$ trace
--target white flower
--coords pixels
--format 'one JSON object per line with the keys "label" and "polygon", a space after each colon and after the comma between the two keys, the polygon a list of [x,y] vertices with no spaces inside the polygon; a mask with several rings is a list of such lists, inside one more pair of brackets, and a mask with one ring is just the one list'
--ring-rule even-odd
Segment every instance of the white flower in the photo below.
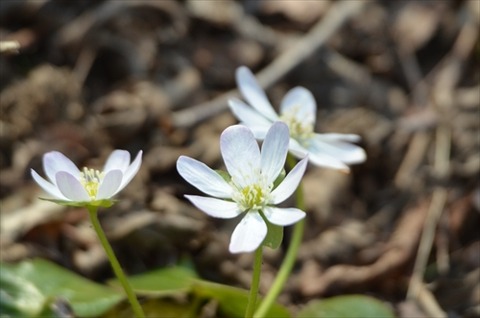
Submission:
{"label": "white flower", "polygon": [[80,171],[73,162],[60,152],[54,151],[46,153],[43,157],[43,165],[44,171],[49,181],[40,176],[37,172],[32,169],[31,172],[33,178],[41,188],[55,198],[51,201],[67,205],[84,206],[107,206],[112,204],[110,199],[127,185],[137,173],[141,165],[142,151],[139,152],[134,161],[130,165],[130,153],[124,150],[114,150],[107,160],[105,165],[103,171],[86,168]]}
{"label": "white flower", "polygon": [[360,147],[349,143],[359,141],[360,136],[352,134],[337,134],[333,133],[325,134],[314,133],[317,106],[314,98],[310,91],[302,87],[296,87],[290,90],[283,99],[280,106],[280,116],[276,113],[264,92],[249,69],[245,67],[239,67],[236,72],[236,78],[239,89],[243,96],[251,106],[236,98],[229,100],[229,105],[234,115],[240,120],[241,124],[249,126],[257,139],[263,139],[270,126],[276,121],[283,121],[289,126],[290,134],[289,151],[298,158],[303,158],[308,154],[310,161],[316,165],[349,171],[347,164],[359,163],[365,161],[366,157],[364,150]]}
{"label": "white flower", "polygon": [[267,225],[265,219],[270,223],[281,226],[290,225],[304,218],[305,213],[297,208],[279,208],[274,206],[289,198],[297,187],[306,169],[307,159],[301,160],[275,188],[274,182],[283,170],[288,150],[289,132],[286,124],[279,122],[273,124],[266,134],[261,151],[253,134],[249,128],[239,125],[228,127],[222,134],[220,138],[220,146],[223,159],[230,178],[228,182],[221,175],[199,161],[182,155],[177,162],[177,170],[184,179],[201,191],[216,198],[193,195],[185,195],[196,207],[213,217],[226,219],[235,217],[245,212],[245,215],[232,234],[229,249],[232,253],[255,251],[264,240],[267,234]]}

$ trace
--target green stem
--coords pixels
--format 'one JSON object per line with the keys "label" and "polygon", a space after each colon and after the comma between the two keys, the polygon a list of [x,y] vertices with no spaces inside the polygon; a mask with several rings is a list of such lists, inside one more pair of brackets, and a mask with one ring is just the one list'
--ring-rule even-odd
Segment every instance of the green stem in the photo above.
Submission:
{"label": "green stem", "polygon": [[[289,247],[282,264],[272,285],[264,299],[255,313],[254,317],[260,318],[265,316],[281,292],[289,276],[294,265],[299,248],[301,244],[305,226],[305,218],[295,224]],[[302,183],[300,183],[295,193],[297,209],[298,208],[305,211],[305,206]],[[288,154],[287,163],[290,168],[295,167],[295,159]]]}
{"label": "green stem", "polygon": [[262,246],[259,246],[255,252],[255,255],[253,271],[252,280],[248,302],[247,307],[245,314],[245,318],[253,317],[254,311],[255,311],[258,293],[260,278],[262,262]]}
{"label": "green stem", "polygon": [[106,253],[115,274],[122,286],[132,307],[134,313],[137,318],[144,318],[145,316],[144,312],[137,299],[118,261],[112,248],[107,239],[98,219],[96,207],[89,206],[87,207],[93,227],[96,232],[101,243]]}

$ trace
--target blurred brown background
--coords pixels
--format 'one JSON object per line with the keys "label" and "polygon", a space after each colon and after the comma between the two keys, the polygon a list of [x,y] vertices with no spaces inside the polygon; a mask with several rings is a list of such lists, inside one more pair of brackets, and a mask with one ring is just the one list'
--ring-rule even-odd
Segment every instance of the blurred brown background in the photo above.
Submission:
{"label": "blurred brown background", "polygon": [[[49,259],[92,279],[102,281],[113,276],[83,209],[65,208],[37,199],[43,194],[31,179],[29,169],[41,170],[41,156],[51,150],[61,151],[80,166],[101,166],[113,148],[127,149],[133,155],[144,150],[144,164],[132,183],[119,196],[120,202],[99,216],[124,267],[131,275],[189,259],[203,278],[247,288],[250,283],[252,254],[232,255],[228,253],[229,237],[235,222],[210,219],[184,201],[183,193],[198,193],[177,175],[174,162],[182,154],[194,157],[215,168],[222,168],[217,138],[223,129],[237,122],[227,110],[225,99],[235,91],[234,71],[243,64],[258,74],[275,106],[289,88],[300,85],[312,90],[318,104],[317,132],[359,133],[368,156],[367,162],[354,167],[349,175],[310,166],[304,180],[309,221],[295,269],[279,301],[295,311],[311,299],[354,292],[372,295],[390,303],[400,317],[480,317],[480,178],[480,90],[478,29],[480,16],[480,1],[261,1],[169,1],[5,0],[0,2],[0,40],[18,43],[18,49],[2,49],[0,56],[0,137],[1,261],[13,262],[37,256]],[[267,250],[260,292],[267,291],[286,250]],[[288,243],[289,233],[287,229],[284,245]]]}

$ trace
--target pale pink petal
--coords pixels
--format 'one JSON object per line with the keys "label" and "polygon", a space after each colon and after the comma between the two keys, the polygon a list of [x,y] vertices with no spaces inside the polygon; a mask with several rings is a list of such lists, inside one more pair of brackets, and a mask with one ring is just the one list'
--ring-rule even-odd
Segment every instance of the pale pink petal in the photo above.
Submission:
{"label": "pale pink petal", "polygon": [[241,125],[236,125],[228,127],[224,130],[220,137],[220,143],[221,153],[225,163],[226,167],[234,182],[239,186],[243,187],[256,182],[260,171],[260,152],[259,147],[250,129]]}
{"label": "pale pink petal", "polygon": [[249,127],[262,126],[269,127],[273,122],[265,117],[260,113],[240,100],[235,98],[231,98],[228,102],[230,108],[235,117],[241,122]]}
{"label": "pale pink petal", "polygon": [[114,194],[118,193],[119,192],[128,185],[133,178],[138,172],[140,168],[142,161],[142,157],[143,151],[139,151],[135,159],[134,160],[127,168],[123,173],[123,177],[121,183],[121,184],[117,190]]}
{"label": "pale pink petal", "polygon": [[314,138],[312,138],[310,145],[308,148],[309,152],[316,155],[328,155],[342,162],[347,164],[360,163],[365,161],[366,157],[365,151],[360,147],[356,145],[341,141],[335,141],[323,138],[323,136],[319,134],[315,134]]}
{"label": "pale pink petal", "polygon": [[117,193],[122,181],[123,173],[119,170],[109,170],[105,175],[97,191],[96,200],[110,199],[113,195]]}
{"label": "pale pink petal", "polygon": [[216,172],[203,163],[187,156],[180,156],[177,162],[177,170],[182,177],[188,182],[199,190],[209,195],[220,198],[231,198],[232,194],[232,187]]}
{"label": "pale pink petal", "polygon": [[361,140],[361,136],[354,134],[348,134],[330,133],[323,133],[319,135],[325,140],[334,141],[355,142],[359,142]]}
{"label": "pale pink petal", "polygon": [[264,207],[263,213],[270,223],[281,226],[286,226],[291,225],[297,222],[305,217],[306,213],[300,209],[294,208],[284,208],[268,207]]}
{"label": "pale pink petal", "polygon": [[271,125],[267,126],[261,126],[249,127],[251,130],[256,140],[264,140],[267,133]]}
{"label": "pale pink petal", "polygon": [[295,139],[291,138],[290,137],[289,146],[289,151],[296,157],[300,159],[301,159],[305,158],[308,154],[308,150],[304,147],[298,142]]}
{"label": "pale pink petal", "polygon": [[296,158],[301,159],[305,158],[308,154],[309,160],[312,164],[317,166],[336,169],[341,170],[347,172],[350,170],[348,166],[340,161],[329,154],[321,152],[316,152],[315,149],[308,149],[299,144],[296,140],[290,138],[289,150]]}
{"label": "pale pink petal", "polygon": [[261,154],[261,167],[262,175],[266,178],[267,184],[273,183],[283,169],[288,151],[289,139],[290,139],[288,126],[282,122],[275,122],[269,130],[262,145]]}
{"label": "pale pink petal", "polygon": [[308,160],[308,156],[297,163],[297,164],[286,176],[278,186],[271,192],[272,199],[271,203],[276,204],[280,203],[284,201],[292,195],[297,188],[305,172],[307,166]]}
{"label": "pale pink petal", "polygon": [[263,140],[268,130],[271,126],[272,122],[251,107],[247,105],[243,102],[237,99],[229,99],[229,106],[232,112],[237,119],[244,125],[250,128],[256,139]]}
{"label": "pale pink petal", "polygon": [[250,211],[246,213],[246,214],[237,226],[232,234],[229,249],[231,253],[251,252],[256,250],[262,243],[266,236],[267,232],[267,226],[265,222],[257,211]]}
{"label": "pale pink petal", "polygon": [[299,122],[306,125],[313,125],[316,120],[316,114],[317,106],[314,97],[310,91],[303,87],[295,87],[288,92],[283,99],[280,107],[280,111],[281,115],[292,114],[296,119]]}
{"label": "pale pink petal", "polygon": [[80,171],[77,167],[71,160],[61,153],[56,151],[46,153],[43,157],[43,167],[46,175],[50,181],[54,184],[56,184],[56,176],[57,172],[62,171],[68,172],[68,173],[77,178],[80,176]]}
{"label": "pale pink petal", "polygon": [[49,182],[42,177],[32,169],[31,170],[31,174],[33,178],[40,187],[45,191],[54,197],[54,198],[62,200],[67,200],[67,199],[60,191],[55,185]]}
{"label": "pale pink petal", "polygon": [[228,219],[233,218],[237,216],[243,212],[238,209],[238,205],[234,202],[220,199],[193,195],[184,195],[189,201],[199,209],[201,210],[210,216],[217,218]]}
{"label": "pale pink petal", "polygon": [[126,171],[130,164],[130,154],[128,151],[122,150],[114,150],[110,155],[107,160],[102,171],[106,173],[111,170],[120,170],[123,174]]}
{"label": "pale pink petal", "polygon": [[260,86],[251,71],[246,67],[243,66],[236,69],[236,79],[238,87],[243,96],[248,102],[251,106],[271,121],[275,121],[278,120],[278,116],[269,101],[264,91]]}
{"label": "pale pink petal", "polygon": [[320,152],[315,152],[315,150],[311,150],[313,151],[309,153],[309,161],[313,164],[317,166],[327,168],[340,170],[347,173],[350,171],[350,168],[345,164],[336,158],[328,154]]}
{"label": "pale pink petal", "polygon": [[84,202],[91,201],[91,199],[87,193],[85,189],[78,179],[77,179],[69,173],[64,171],[61,171],[56,173],[56,182],[61,193],[69,200],[76,202]]}

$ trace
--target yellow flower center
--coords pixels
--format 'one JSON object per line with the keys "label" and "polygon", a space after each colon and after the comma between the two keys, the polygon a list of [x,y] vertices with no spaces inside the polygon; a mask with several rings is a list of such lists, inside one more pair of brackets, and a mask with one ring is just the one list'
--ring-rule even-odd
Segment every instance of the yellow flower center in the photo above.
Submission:
{"label": "yellow flower center", "polygon": [[87,193],[93,201],[96,198],[99,186],[104,177],[104,173],[97,170],[91,169],[84,167],[82,173],[81,171],[80,181],[81,183],[84,187]]}
{"label": "yellow flower center", "polygon": [[268,202],[270,198],[271,187],[266,187],[260,184],[252,184],[239,189],[233,196],[233,200],[237,203],[242,211],[253,210],[259,210],[263,208]]}
{"label": "yellow flower center", "polygon": [[299,106],[291,108],[288,112],[286,112],[280,116],[280,120],[287,124],[289,128],[291,138],[297,140],[300,144],[304,145],[308,144],[309,140],[314,136],[313,125],[310,123],[304,123],[298,120],[296,114],[298,112]]}

